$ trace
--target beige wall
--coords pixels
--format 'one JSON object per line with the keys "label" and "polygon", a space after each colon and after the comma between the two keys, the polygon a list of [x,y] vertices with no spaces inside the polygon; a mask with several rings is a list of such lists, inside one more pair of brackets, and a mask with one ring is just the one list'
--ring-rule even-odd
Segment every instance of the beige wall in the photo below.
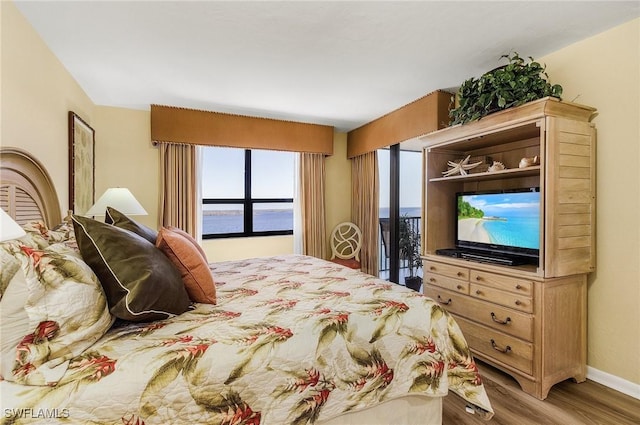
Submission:
{"label": "beige wall", "polygon": [[153,228],[157,228],[159,220],[159,197],[160,193],[159,156],[159,149],[152,145],[150,135],[150,111],[143,111],[119,108],[96,106],[95,111],[96,141],[96,198],[102,195],[107,188],[114,187],[127,187],[150,215],[146,216],[135,216],[136,220]]}
{"label": "beige wall", "polygon": [[590,276],[588,294],[588,365],[640,385],[640,222],[638,214],[640,205],[640,18],[599,35],[582,41],[539,59],[547,65],[547,71],[553,83],[560,83],[564,89],[563,99],[597,107],[598,114],[593,121],[597,128],[597,271]]}
{"label": "beige wall", "polygon": [[[589,366],[640,385],[640,368],[637,363],[640,350],[640,281],[639,260],[640,225],[638,220],[640,171],[639,84],[639,35],[640,19],[631,22],[538,59],[547,64],[550,78],[565,87],[565,99],[577,101],[598,108],[599,114],[595,119],[598,130],[598,269],[589,280]],[[98,193],[112,184],[131,188],[151,215],[140,220],[152,226],[157,220],[158,179],[158,153],[149,143],[149,120],[147,112],[95,106],[46,47],[12,3],[2,1],[0,5],[2,26],[1,117],[0,143],[25,149],[35,154],[51,173],[64,211],[68,203],[67,184],[67,111],[74,110],[96,129],[98,164],[96,171]],[[327,159],[327,232],[339,222],[350,218],[350,167],[346,155],[346,135],[337,133],[334,139],[334,155]],[[243,256],[264,255],[291,250],[290,237],[272,239],[257,238],[206,244],[212,260]]]}
{"label": "beige wall", "polygon": [[213,262],[242,259],[253,257],[257,257],[289,254],[293,253],[293,236],[285,236],[238,238],[220,239],[204,240],[202,244],[208,259]]}
{"label": "beige wall", "polygon": [[19,147],[35,154],[49,172],[56,188],[61,206],[61,212],[65,215],[68,204],[68,110],[73,111],[94,127],[94,105],[84,92],[39,37],[12,2],[0,1],[1,15],[1,78],[0,83],[1,117],[0,142],[2,146]]}

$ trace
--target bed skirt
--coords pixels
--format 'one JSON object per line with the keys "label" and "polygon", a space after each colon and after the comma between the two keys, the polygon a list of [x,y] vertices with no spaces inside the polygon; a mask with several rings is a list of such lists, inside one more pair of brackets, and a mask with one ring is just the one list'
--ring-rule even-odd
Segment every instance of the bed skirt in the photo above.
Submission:
{"label": "bed skirt", "polygon": [[398,425],[438,425],[442,424],[442,398],[438,397],[429,398],[421,396],[407,396],[401,398],[389,401],[377,406],[356,412],[349,413],[324,421],[319,421],[316,425],[387,425],[391,424]]}

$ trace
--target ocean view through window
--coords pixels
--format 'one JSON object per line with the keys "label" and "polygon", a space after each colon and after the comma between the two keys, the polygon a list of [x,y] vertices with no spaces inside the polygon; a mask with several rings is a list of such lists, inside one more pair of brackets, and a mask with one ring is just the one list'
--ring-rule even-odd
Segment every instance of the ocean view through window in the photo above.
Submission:
{"label": "ocean view through window", "polygon": [[236,237],[293,234],[293,198],[295,171],[293,152],[288,152],[217,147],[208,147],[203,149],[203,167],[202,178],[203,238]]}

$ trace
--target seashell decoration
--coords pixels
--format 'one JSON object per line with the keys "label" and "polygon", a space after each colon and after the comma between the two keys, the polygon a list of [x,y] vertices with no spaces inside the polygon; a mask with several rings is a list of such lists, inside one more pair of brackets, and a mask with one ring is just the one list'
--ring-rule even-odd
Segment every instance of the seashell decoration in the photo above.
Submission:
{"label": "seashell decoration", "polygon": [[539,159],[537,155],[533,157],[525,157],[520,160],[519,164],[519,168],[524,168],[536,165],[540,164],[539,163]]}
{"label": "seashell decoration", "polygon": [[494,172],[498,171],[503,170],[506,168],[502,162],[497,161],[493,161],[493,164],[488,168],[487,172]]}

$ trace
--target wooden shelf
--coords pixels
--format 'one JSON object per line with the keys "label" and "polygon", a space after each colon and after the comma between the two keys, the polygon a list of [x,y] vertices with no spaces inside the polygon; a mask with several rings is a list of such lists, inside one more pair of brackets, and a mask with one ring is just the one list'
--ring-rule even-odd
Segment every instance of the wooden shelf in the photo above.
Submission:
{"label": "wooden shelf", "polygon": [[446,177],[431,178],[428,182],[445,182],[476,181],[489,180],[513,177],[520,177],[535,176],[539,175],[541,167],[539,165],[525,168],[512,169],[508,169],[492,172],[471,173],[466,175],[461,175]]}

